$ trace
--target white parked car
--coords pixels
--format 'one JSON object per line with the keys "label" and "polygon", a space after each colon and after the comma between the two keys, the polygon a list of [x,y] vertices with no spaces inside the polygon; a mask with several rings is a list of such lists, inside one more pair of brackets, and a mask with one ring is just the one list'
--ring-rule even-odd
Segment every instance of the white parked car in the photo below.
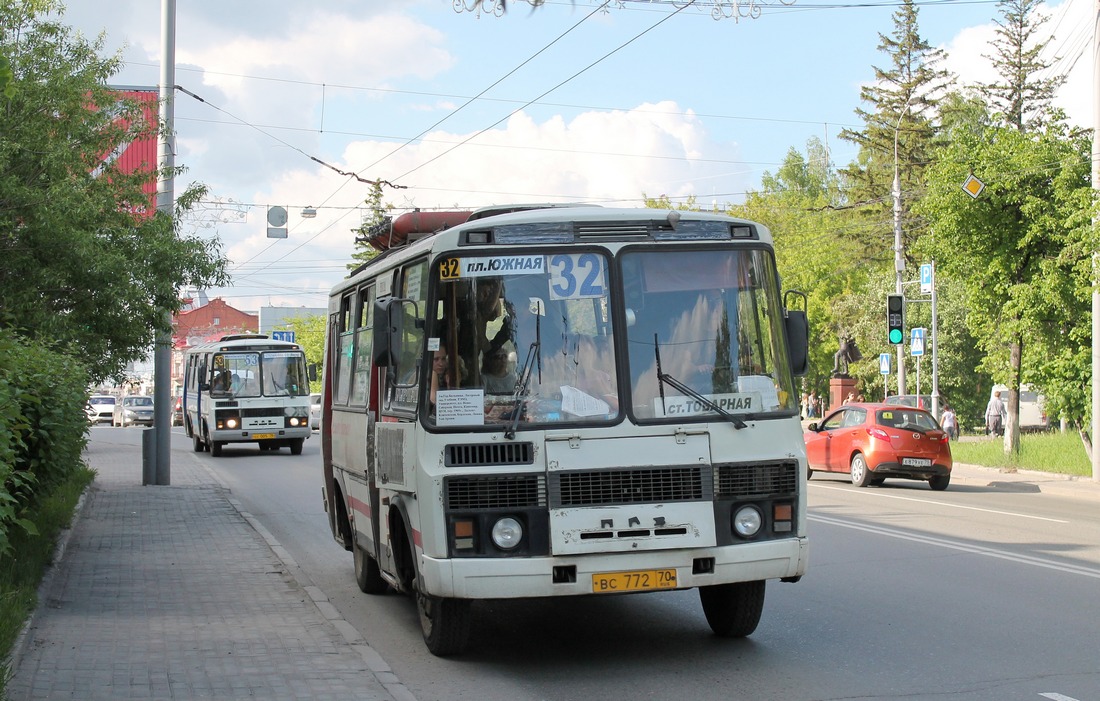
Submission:
{"label": "white parked car", "polygon": [[310,424],[312,430],[320,430],[321,412],[321,401],[322,395],[319,393],[312,393],[310,396]]}
{"label": "white parked car", "polygon": [[116,399],[113,395],[93,394],[89,398],[86,409],[90,421],[94,423],[112,422]]}

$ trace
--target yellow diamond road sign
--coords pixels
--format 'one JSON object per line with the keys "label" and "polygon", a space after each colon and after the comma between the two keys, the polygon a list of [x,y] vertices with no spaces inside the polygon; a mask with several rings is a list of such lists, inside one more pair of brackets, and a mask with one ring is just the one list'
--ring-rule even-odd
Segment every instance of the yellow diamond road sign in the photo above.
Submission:
{"label": "yellow diamond road sign", "polygon": [[970,174],[961,187],[973,198],[977,198],[984,188],[985,184],[974,176]]}

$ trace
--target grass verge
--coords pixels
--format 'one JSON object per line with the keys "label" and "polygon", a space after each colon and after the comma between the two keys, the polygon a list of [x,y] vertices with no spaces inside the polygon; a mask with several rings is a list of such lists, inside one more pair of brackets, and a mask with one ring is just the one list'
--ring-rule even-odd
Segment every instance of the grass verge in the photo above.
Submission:
{"label": "grass verge", "polygon": [[[38,528],[38,535],[31,536],[15,528],[11,534],[11,551],[0,557],[0,658],[7,659],[24,623],[33,612],[37,603],[37,589],[45,572],[50,565],[59,534],[71,524],[77,502],[86,487],[94,479],[95,471],[83,466],[71,472],[67,479],[40,501],[36,508],[27,516]],[[6,683],[10,670],[4,669],[0,675],[0,698],[6,697]]]}
{"label": "grass verge", "polygon": [[996,468],[1012,468],[1081,476],[1092,476],[1091,464],[1080,438],[1076,432],[1063,433],[1055,431],[1040,433],[1026,433],[1021,436],[1019,454],[1013,455],[1004,453],[1003,439],[983,436],[975,440],[952,442],[951,448],[954,461]]}

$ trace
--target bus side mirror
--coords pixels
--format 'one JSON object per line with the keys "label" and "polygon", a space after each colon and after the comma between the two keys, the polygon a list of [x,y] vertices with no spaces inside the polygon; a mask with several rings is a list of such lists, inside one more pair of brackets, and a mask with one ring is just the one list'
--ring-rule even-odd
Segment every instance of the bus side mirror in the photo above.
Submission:
{"label": "bus side mirror", "polygon": [[374,316],[375,322],[373,330],[372,361],[375,366],[392,367],[396,365],[401,355],[403,334],[402,325],[403,321],[402,306],[397,299],[389,297],[376,300],[374,307]]}
{"label": "bus side mirror", "polygon": [[308,366],[308,379],[312,382],[316,382],[318,379],[318,367],[316,363],[310,363]]}
{"label": "bus side mirror", "polygon": [[[787,334],[789,360],[792,372],[796,376],[804,376],[808,371],[808,340],[809,336],[808,321],[806,310],[807,298],[803,293],[794,290],[786,292],[784,299],[786,336]],[[796,295],[802,298],[802,310],[789,309],[788,299],[789,295]]]}

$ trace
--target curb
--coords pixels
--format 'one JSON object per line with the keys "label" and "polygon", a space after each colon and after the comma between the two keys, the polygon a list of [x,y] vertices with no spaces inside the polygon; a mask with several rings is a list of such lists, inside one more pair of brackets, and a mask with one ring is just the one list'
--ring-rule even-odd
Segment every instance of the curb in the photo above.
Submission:
{"label": "curb", "polygon": [[331,624],[354,651],[359,654],[367,668],[396,701],[418,701],[416,697],[400,680],[380,654],[367,643],[363,635],[343,617],[320,588],[313,583],[290,554],[264,526],[250,513],[245,511],[241,502],[231,496],[232,490],[209,465],[192,455],[192,459],[221,487],[227,501],[262,538],[287,570],[287,574],[305,591],[323,618]]}

